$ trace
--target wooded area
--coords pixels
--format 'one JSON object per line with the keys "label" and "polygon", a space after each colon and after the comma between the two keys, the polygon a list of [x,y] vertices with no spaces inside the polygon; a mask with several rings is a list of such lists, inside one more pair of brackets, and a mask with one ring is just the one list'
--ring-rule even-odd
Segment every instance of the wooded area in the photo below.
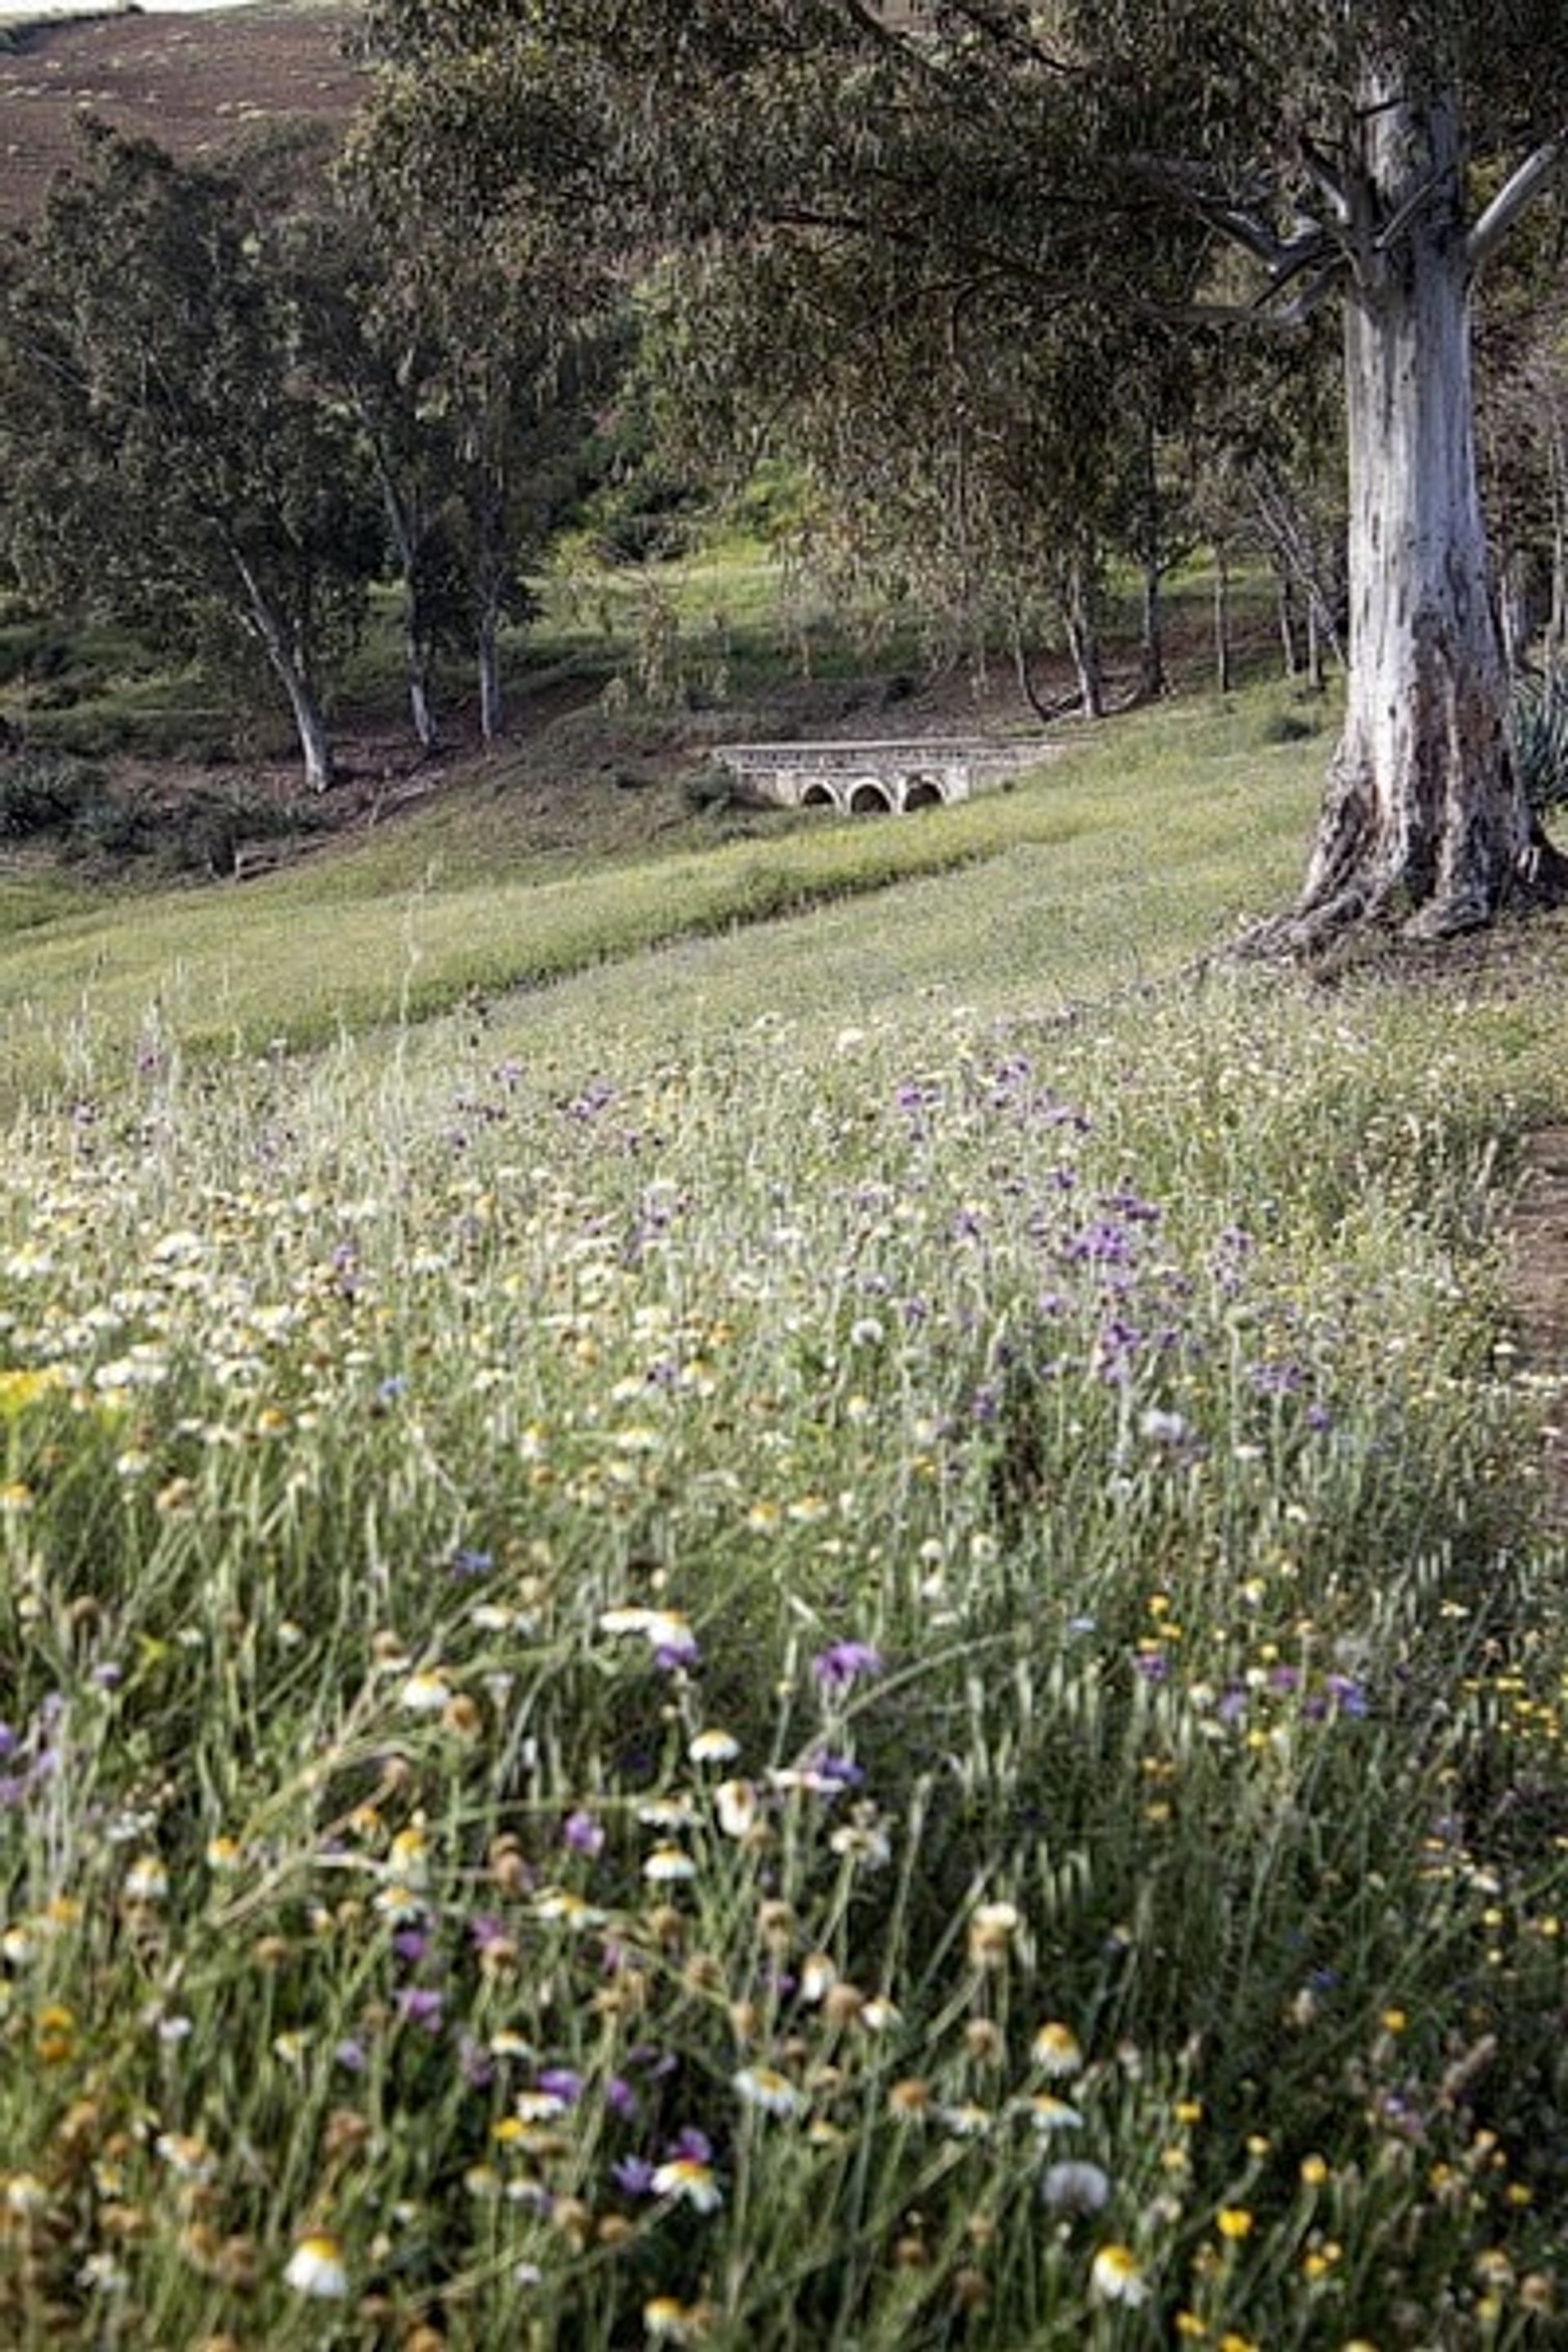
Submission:
{"label": "wooded area", "polygon": [[321,694],[377,575],[399,583],[412,727],[434,742],[433,650],[467,644],[487,738],[503,725],[497,641],[552,529],[591,479],[594,436],[635,415],[638,457],[710,499],[773,468],[790,480],[795,540],[823,570],[937,614],[949,637],[1007,648],[1047,719],[1030,665],[1047,643],[1066,647],[1085,712],[1105,708],[1100,640],[1110,579],[1141,584],[1142,696],[1164,689],[1162,583],[1198,546],[1214,551],[1219,681],[1226,682],[1226,583],[1241,565],[1272,571],[1289,663],[1349,662],[1347,719],[1289,946],[1392,917],[1437,935],[1561,893],[1567,869],[1540,824],[1510,718],[1510,680],[1568,646],[1568,350],[1557,205],[1568,77],[1553,9],[1518,2],[1478,26],[1460,5],[1207,5],[865,6],[860,0],[626,7],[615,0],[378,0],[368,18],[377,95],[338,165],[301,133],[212,170],[99,131],[5,257],[0,339],[5,560],[26,595],[115,610],[261,667],[289,702],[311,783],[331,773]]}

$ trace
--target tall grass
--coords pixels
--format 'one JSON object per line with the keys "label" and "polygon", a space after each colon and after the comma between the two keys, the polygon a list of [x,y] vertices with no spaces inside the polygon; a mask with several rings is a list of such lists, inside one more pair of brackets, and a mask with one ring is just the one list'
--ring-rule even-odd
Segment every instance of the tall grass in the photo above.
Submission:
{"label": "tall grass", "polygon": [[[481,788],[456,795],[420,818],[239,889],[138,893],[132,918],[118,898],[0,940],[0,1009],[8,1042],[0,1097],[76,1087],[83,1057],[132,1063],[150,1016],[177,1031],[186,1054],[221,1055],[319,1043],[339,1033],[557,980],[663,941],[688,940],[977,866],[985,868],[987,920],[977,928],[967,887],[925,902],[917,934],[870,926],[857,913],[840,932],[853,963],[902,954],[972,982],[1001,951],[1005,979],[1037,939],[1060,985],[1089,989],[1110,960],[1166,963],[1209,946],[1258,893],[1281,895],[1295,866],[1312,794],[1313,748],[1265,741],[1269,704],[1262,698],[1232,711],[1164,717],[1129,726],[1112,744],[1062,753],[1016,789],[897,824],[792,821],[706,846],[693,825],[673,849],[567,873],[517,835],[506,803]],[[751,963],[768,1000],[768,963]]]}
{"label": "tall grass", "polygon": [[[1560,2120],[1565,1853],[1562,1549],[1537,1527],[1533,1397],[1509,1374],[1494,1213],[1518,1130],[1559,1108],[1560,982],[1324,988],[1172,969],[1271,879],[1299,801],[1241,752],[1188,803],[1168,769],[1084,785],[1074,828],[836,908],[595,966],[544,992],[297,1056],[191,1057],[173,997],[131,1057],[81,1042],[69,1102],[18,1115],[0,1183],[0,1900],[4,1912],[0,2326],[16,2345],[623,2345],[1473,2347],[1552,2340],[1568,2155]],[[1167,827],[1142,875],[1104,824],[1121,789]],[[1221,836],[1246,778],[1264,793],[1252,868]],[[268,901],[226,899],[235,958],[268,937]]]}

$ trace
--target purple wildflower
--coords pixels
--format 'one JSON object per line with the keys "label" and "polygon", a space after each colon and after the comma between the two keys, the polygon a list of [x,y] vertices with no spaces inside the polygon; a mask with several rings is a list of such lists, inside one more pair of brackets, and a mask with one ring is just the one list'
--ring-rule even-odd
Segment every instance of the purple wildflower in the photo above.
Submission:
{"label": "purple wildflower", "polygon": [[645,2158],[632,2155],[621,2158],[611,2167],[611,2178],[624,2193],[632,2197],[643,2197],[650,2193],[656,2167]]}
{"label": "purple wildflower", "polygon": [[433,2034],[440,2032],[443,2021],[444,1999],[442,1993],[435,1988],[412,1986],[400,1989],[395,1999],[395,2012],[399,2020]]}
{"label": "purple wildflower", "polygon": [[459,2069],[465,2084],[472,2089],[480,2090],[488,2088],[495,2080],[497,2070],[494,2060],[482,2043],[470,2033],[465,2032],[460,2037],[458,2050]]}
{"label": "purple wildflower", "polygon": [[827,1694],[839,1695],[848,1690],[861,1677],[875,1677],[883,1671],[882,1656],[874,1644],[859,1640],[842,1640],[831,1644],[813,1658],[812,1669],[820,1687]]}
{"label": "purple wildflower", "polygon": [[595,1858],[602,1851],[605,1842],[605,1832],[603,1826],[595,1815],[585,1809],[578,1808],[569,1814],[563,1824],[562,1834],[563,1843],[571,1850]]}

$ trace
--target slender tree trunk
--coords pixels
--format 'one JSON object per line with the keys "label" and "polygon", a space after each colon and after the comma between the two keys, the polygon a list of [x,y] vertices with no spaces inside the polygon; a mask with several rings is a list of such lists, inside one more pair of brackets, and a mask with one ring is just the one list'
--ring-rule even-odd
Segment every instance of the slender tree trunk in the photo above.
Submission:
{"label": "slender tree trunk", "polygon": [[1169,688],[1163,658],[1163,573],[1156,555],[1148,555],[1143,562],[1141,604],[1141,657],[1139,699],[1154,699],[1164,695]]}
{"label": "slender tree trunk", "polygon": [[1215,553],[1214,615],[1216,688],[1223,697],[1231,691],[1233,681],[1229,573],[1227,559],[1223,547],[1215,546]]}
{"label": "slender tree trunk", "polygon": [[1497,565],[1497,617],[1505,671],[1510,679],[1528,666],[1532,629],[1530,559],[1527,554],[1514,549],[1500,557]]}
{"label": "slender tree trunk", "polygon": [[1297,633],[1295,588],[1289,572],[1282,567],[1276,572],[1278,613],[1285,676],[1293,678],[1299,676],[1302,666]]}
{"label": "slender tree trunk", "polygon": [[280,662],[268,652],[270,660],[289,699],[302,755],[305,784],[312,792],[325,792],[332,779],[333,764],[327,726],[309,680],[296,664]]}
{"label": "slender tree trunk", "polygon": [[1550,654],[1559,660],[1568,654],[1568,428],[1560,418],[1552,431],[1549,445],[1552,517],[1552,551],[1547,640]]}
{"label": "slender tree trunk", "polygon": [[432,690],[430,634],[425,625],[421,572],[427,533],[422,531],[412,509],[395,482],[388,466],[383,465],[384,499],[398,558],[405,676],[413,731],[422,751],[435,751],[439,740]]}
{"label": "slender tree trunk", "polygon": [[1105,688],[1100,649],[1095,622],[1095,593],[1089,572],[1083,562],[1075,559],[1068,565],[1061,587],[1062,621],[1079,688],[1079,707],[1084,717],[1100,720],[1105,714]]}
{"label": "slender tree trunk", "polygon": [[439,740],[430,681],[429,647],[416,618],[416,601],[411,585],[405,581],[405,659],[413,732],[422,751],[428,752],[437,749]]}
{"label": "slender tree trunk", "polygon": [[1169,690],[1163,654],[1163,583],[1164,565],[1162,501],[1156,436],[1152,425],[1144,426],[1141,571],[1141,656],[1139,698],[1145,701],[1163,696]]}
{"label": "slender tree trunk", "polygon": [[243,585],[250,625],[289,702],[300,749],[306,786],[312,792],[324,792],[332,781],[333,764],[328,730],[302,650],[282,615],[276,609],[255,572],[237,544],[231,539],[226,541],[228,553]]}
{"label": "slender tree trunk", "polygon": [[1306,940],[1347,923],[1402,918],[1418,934],[1436,937],[1489,920],[1513,893],[1555,879],[1556,856],[1537,834],[1507,744],[1505,677],[1493,617],[1476,471],[1462,159],[1454,109],[1440,94],[1417,106],[1384,78],[1369,78],[1352,194],[1360,226],[1358,266],[1346,297],[1344,356],[1350,467],[1351,667],[1345,726],[1331,770],[1295,934]]}
{"label": "slender tree trunk", "polygon": [[487,599],[480,608],[476,624],[476,646],[481,739],[488,744],[498,740],[504,730],[504,698],[500,675],[499,639],[500,614],[495,604]]}
{"label": "slender tree trunk", "polygon": [[1305,668],[1308,690],[1314,695],[1322,695],[1326,686],[1323,643],[1322,604],[1315,591],[1307,598]]}

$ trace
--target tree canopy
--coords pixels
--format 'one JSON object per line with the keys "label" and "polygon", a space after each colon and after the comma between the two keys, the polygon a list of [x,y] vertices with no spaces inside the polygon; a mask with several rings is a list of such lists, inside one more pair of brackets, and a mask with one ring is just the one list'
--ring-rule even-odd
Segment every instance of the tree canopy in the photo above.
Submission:
{"label": "tree canopy", "polygon": [[1436,932],[1484,919],[1510,899],[1556,891],[1563,870],[1531,820],[1509,753],[1476,478],[1468,312],[1474,277],[1561,169],[1568,115],[1568,47],[1548,0],[1509,0],[1483,15],[1456,0],[938,0],[901,6],[835,0],[374,0],[372,34],[386,61],[374,141],[384,169],[469,215],[564,210],[639,266],[671,244],[758,295],[788,285],[799,350],[777,373],[780,405],[853,383],[878,330],[900,322],[937,363],[958,320],[984,320],[985,379],[1055,338],[1068,314],[1098,338],[1112,399],[1128,385],[1127,344],[1239,324],[1289,335],[1336,304],[1342,317],[1350,476],[1351,706],[1295,936],[1400,914]]}

